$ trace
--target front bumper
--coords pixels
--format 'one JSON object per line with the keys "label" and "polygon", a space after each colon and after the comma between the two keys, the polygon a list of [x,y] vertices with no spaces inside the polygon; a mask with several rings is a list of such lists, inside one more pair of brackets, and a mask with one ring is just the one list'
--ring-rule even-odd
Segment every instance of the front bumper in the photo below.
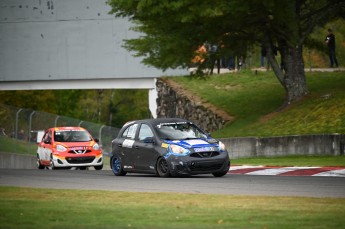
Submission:
{"label": "front bumper", "polygon": [[103,164],[103,155],[93,155],[73,157],[69,156],[64,157],[60,156],[53,155],[53,162],[55,167],[84,167],[95,166],[99,166]]}
{"label": "front bumper", "polygon": [[230,167],[230,160],[228,154],[224,152],[219,155],[214,157],[204,158],[198,158],[190,157],[189,155],[181,157],[182,156],[171,156],[167,159],[170,169],[172,175],[186,175],[207,174],[221,172],[225,171],[229,171]]}

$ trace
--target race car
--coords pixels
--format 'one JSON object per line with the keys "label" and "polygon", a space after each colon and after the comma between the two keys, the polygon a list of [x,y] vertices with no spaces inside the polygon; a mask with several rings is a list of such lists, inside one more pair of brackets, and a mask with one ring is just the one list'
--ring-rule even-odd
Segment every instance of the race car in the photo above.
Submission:
{"label": "race car", "polygon": [[93,138],[87,130],[81,127],[55,127],[47,129],[38,145],[37,154],[37,165],[38,169],[42,169],[47,168],[51,169],[62,168],[70,168],[75,167],[81,169],[85,169],[89,167],[93,167],[97,170],[101,170],[103,167],[103,157],[102,150],[98,144],[98,140]]}
{"label": "race car", "polygon": [[126,123],[121,129],[118,136],[112,142],[112,149],[110,162],[110,166],[115,176],[123,176],[129,173],[144,173],[155,174],[161,177],[178,176],[202,174],[212,174],[216,177],[221,177],[227,174],[230,168],[230,161],[228,153],[223,143],[211,137],[192,122],[184,119],[176,118],[161,118],[155,119],[138,120]]}

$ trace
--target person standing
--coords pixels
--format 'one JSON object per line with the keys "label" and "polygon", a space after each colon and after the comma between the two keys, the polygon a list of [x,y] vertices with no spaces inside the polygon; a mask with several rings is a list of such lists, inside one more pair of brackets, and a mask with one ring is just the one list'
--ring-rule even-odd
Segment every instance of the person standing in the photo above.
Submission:
{"label": "person standing", "polygon": [[262,45],[261,45],[260,60],[260,67],[263,68],[265,67],[265,60],[267,52],[265,47]]}
{"label": "person standing", "polygon": [[334,63],[337,68],[338,66],[338,62],[336,58],[335,47],[335,37],[332,31],[332,29],[328,29],[328,35],[326,36],[325,43],[327,44],[329,51],[329,55],[331,67],[335,66],[334,65]]}

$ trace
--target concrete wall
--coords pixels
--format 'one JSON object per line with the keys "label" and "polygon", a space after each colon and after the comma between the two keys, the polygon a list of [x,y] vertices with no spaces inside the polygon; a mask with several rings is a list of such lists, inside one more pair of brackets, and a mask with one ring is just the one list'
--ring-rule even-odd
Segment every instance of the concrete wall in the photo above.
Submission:
{"label": "concrete wall", "polygon": [[[123,47],[125,39],[138,38],[140,34],[130,29],[133,25],[127,18],[117,18],[109,13],[112,8],[106,4],[106,0],[99,0],[95,1],[85,0],[0,0],[0,84],[15,81],[36,81],[43,80],[47,81],[68,80],[131,78],[153,78],[165,75],[178,75],[180,71],[170,70],[164,72],[153,67],[144,66],[141,62],[143,58],[136,58]],[[186,68],[183,73],[187,73]]]}
{"label": "concrete wall", "polygon": [[270,137],[260,138],[254,137],[232,138],[226,138],[220,139],[226,146],[232,159],[240,158],[253,157],[287,156],[296,155],[330,155],[332,156],[345,155],[345,135],[341,134],[325,134],[321,135],[300,135],[292,136]]}
{"label": "concrete wall", "polygon": [[27,155],[10,153],[0,153],[0,168],[22,169],[33,169],[37,168],[36,165],[36,157],[31,155]]}

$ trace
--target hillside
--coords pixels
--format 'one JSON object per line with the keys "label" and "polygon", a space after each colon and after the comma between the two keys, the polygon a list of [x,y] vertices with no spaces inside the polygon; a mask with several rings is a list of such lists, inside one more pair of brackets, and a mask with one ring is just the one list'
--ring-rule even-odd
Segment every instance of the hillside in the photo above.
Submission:
{"label": "hillside", "polygon": [[272,72],[262,72],[242,71],[240,72],[223,74],[211,76],[205,79],[200,79],[189,77],[172,77],[170,78],[183,87],[201,98],[202,101],[210,103],[223,110],[234,117],[234,121],[228,123],[225,128],[211,134],[215,137],[256,136],[274,136],[304,134],[337,133],[345,133],[345,72],[307,72],[307,81],[310,93],[302,100],[289,106],[283,110],[279,110],[284,100],[284,90],[275,77]]}

